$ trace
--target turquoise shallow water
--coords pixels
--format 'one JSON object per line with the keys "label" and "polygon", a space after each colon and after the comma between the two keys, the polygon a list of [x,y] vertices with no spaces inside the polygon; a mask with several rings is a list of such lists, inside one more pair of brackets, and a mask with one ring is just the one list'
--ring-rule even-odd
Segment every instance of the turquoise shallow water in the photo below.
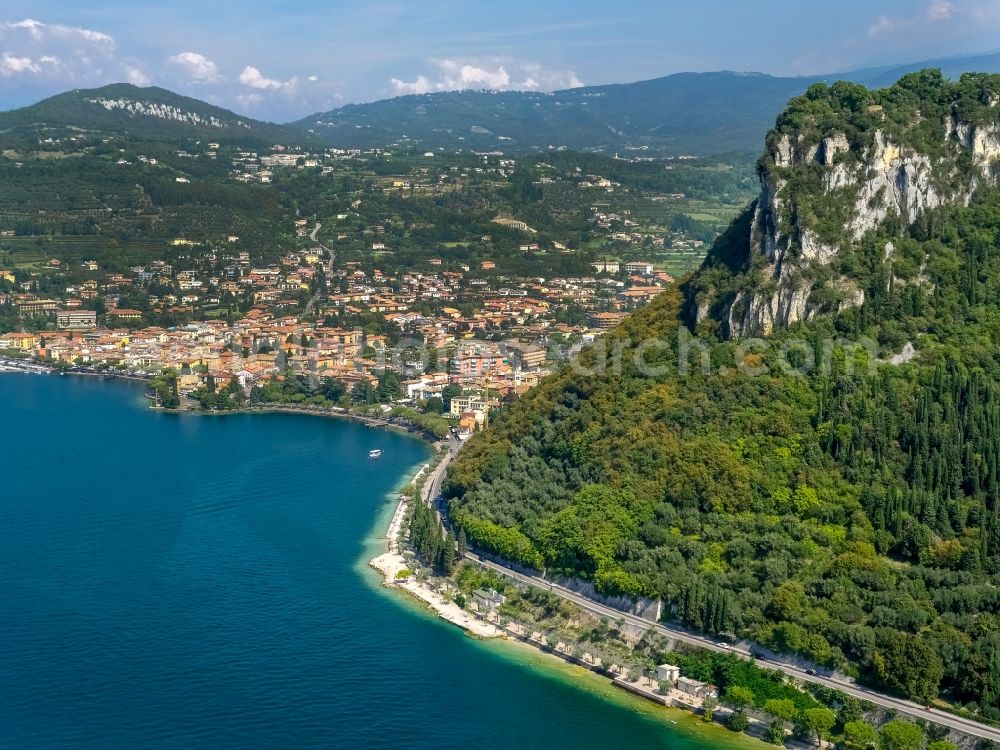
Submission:
{"label": "turquoise shallow water", "polygon": [[[391,493],[428,454],[426,446],[410,436],[300,415],[239,415],[208,417],[162,414],[144,409],[141,386],[92,379],[6,374],[0,382],[0,748],[528,748],[688,748],[720,743],[684,732],[627,700],[603,697],[590,680],[580,689],[572,672],[558,667],[525,668],[534,659],[507,645],[478,643],[380,588],[362,562],[381,548],[376,520],[388,511]],[[370,462],[367,450],[382,448],[384,458]]]}

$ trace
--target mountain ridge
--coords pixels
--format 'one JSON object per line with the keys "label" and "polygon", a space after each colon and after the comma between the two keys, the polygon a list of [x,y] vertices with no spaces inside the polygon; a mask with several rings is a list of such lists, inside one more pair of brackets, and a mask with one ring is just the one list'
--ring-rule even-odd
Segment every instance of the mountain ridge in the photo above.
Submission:
{"label": "mountain ridge", "polygon": [[885,86],[904,73],[931,66],[940,68],[948,78],[973,69],[1000,73],[1000,52],[885,66],[813,76],[782,77],[765,73],[728,71],[684,72],[634,82],[605,84],[548,92],[462,90],[396,97],[368,103],[350,104],[284,124],[260,121],[167,89],[119,83],[92,89],[73,89],[28,106],[0,112],[0,131],[24,131],[55,127],[87,127],[137,135],[286,142],[313,141],[344,148],[404,147],[413,149],[543,151],[553,148],[632,155],[713,155],[754,151],[787,100],[804,92],[810,83],[847,80],[870,86]]}
{"label": "mountain ridge", "polygon": [[463,91],[410,95],[364,104],[351,104],[290,123],[309,131],[330,144],[345,147],[371,147],[402,144],[414,147],[457,149],[547,150],[551,147],[610,152],[627,149],[639,153],[711,155],[734,151],[754,151],[789,98],[803,93],[811,83],[844,79],[871,86],[885,86],[907,72],[937,66],[950,78],[971,70],[1000,72],[1000,53],[933,60],[814,76],[782,77],[764,73],[723,71],[699,73],[685,72],[641,81],[582,87],[548,93],[504,91]]}
{"label": "mountain ridge", "polygon": [[139,87],[125,82],[92,89],[74,89],[42,100],[29,106],[0,113],[0,131],[13,131],[20,134],[54,128],[80,128],[112,133],[126,133],[145,138],[168,137],[199,137],[222,141],[242,141],[313,140],[308,134],[283,125],[265,122],[246,117],[220,107],[155,86]]}

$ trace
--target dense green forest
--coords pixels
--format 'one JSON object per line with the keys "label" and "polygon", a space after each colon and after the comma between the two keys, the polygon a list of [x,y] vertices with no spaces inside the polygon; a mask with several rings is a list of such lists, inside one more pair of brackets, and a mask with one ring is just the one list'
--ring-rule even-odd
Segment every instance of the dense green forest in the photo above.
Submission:
{"label": "dense green forest", "polygon": [[[227,235],[239,235],[243,247],[262,259],[273,259],[295,240],[291,219],[278,194],[264,186],[235,183],[229,179],[229,165],[221,161],[177,156],[183,148],[197,148],[192,140],[94,138],[74,147],[78,150],[58,155],[0,156],[0,227],[15,234],[0,241],[0,251],[10,252],[16,264],[56,257],[73,264],[89,257],[108,270],[124,271],[134,265],[160,259],[177,264],[179,251],[170,244],[176,238],[186,238],[201,242],[223,243]],[[192,182],[176,183],[178,177]]]}
{"label": "dense green forest", "polygon": [[[751,638],[774,651],[799,654],[817,664],[845,669],[884,689],[928,703],[938,695],[1000,719],[1000,595],[995,585],[1000,556],[1000,190],[982,187],[969,205],[930,210],[911,228],[890,221],[850,249],[851,274],[865,292],[864,304],[782,330],[755,344],[708,337],[691,342],[684,320],[684,289],[671,290],[637,313],[571,366],[495,417],[489,431],[472,439],[451,468],[445,488],[453,518],[472,544],[537,568],[591,578],[601,592],[662,597],[667,617],[699,630]],[[720,239],[714,257],[734,255],[749,214]],[[917,354],[889,362],[910,341]],[[899,250],[891,260],[883,250],[890,239]],[[706,270],[720,278],[727,267],[722,263]]]}

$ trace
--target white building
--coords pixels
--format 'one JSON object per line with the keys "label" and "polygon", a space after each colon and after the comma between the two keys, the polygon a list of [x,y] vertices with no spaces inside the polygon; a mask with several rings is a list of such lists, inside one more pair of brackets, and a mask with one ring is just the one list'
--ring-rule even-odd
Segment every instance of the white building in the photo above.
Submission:
{"label": "white building", "polygon": [[626,271],[631,274],[636,274],[650,276],[654,274],[654,268],[652,263],[643,261],[632,261],[625,264]]}
{"label": "white building", "polygon": [[680,677],[679,667],[668,664],[662,664],[657,667],[656,674],[657,680],[661,682],[667,682],[671,684],[675,683]]}
{"label": "white building", "polygon": [[679,677],[676,681],[676,688],[680,691],[688,695],[699,698],[711,697],[718,698],[718,690],[715,686],[696,680],[684,677]]}

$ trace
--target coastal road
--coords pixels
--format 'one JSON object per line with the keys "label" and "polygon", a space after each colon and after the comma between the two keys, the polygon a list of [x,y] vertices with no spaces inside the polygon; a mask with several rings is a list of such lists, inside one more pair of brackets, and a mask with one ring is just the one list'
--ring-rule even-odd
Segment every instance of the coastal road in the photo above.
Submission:
{"label": "coastal road", "polygon": [[[326,251],[329,256],[329,261],[326,273],[328,279],[331,278],[334,272],[335,254],[333,250],[318,242],[318,233],[322,226],[321,222],[316,222],[314,227],[309,235],[310,241],[318,243],[319,247]],[[318,290],[309,300],[303,314],[307,316],[311,314],[320,297],[320,293]]]}
{"label": "coastal road", "polygon": [[[745,659],[753,658],[749,651],[717,643],[712,639],[661,624],[605,606],[571,590],[538,576],[525,574],[483,558],[469,551],[465,557],[483,566],[525,584],[549,591],[591,613],[615,621],[622,619],[628,623],[644,630],[652,629],[662,635],[693,646],[721,653],[731,653]],[[913,717],[930,721],[973,736],[1000,742],[1000,730],[975,721],[936,710],[932,711],[918,704],[874,691],[845,680],[835,679],[818,674],[812,675],[795,666],[765,660],[765,666],[782,672],[800,681],[813,683],[836,689],[860,699]]]}
{"label": "coastal road", "polygon": [[437,500],[441,495],[440,491],[442,482],[447,468],[453,458],[456,454],[461,445],[455,438],[449,436],[449,442],[448,453],[431,475],[430,480],[424,485],[423,492],[423,501],[434,509],[438,511],[440,517],[441,508],[438,507]]}

